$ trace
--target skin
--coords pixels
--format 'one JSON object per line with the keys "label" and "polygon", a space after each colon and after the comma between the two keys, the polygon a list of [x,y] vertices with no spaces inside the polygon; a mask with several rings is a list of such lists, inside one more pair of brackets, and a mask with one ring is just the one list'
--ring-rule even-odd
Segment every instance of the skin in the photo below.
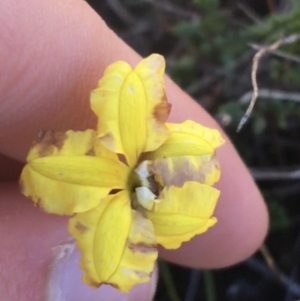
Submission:
{"label": "skin", "polygon": [[[89,108],[89,94],[108,65],[117,60],[125,60],[134,66],[141,58],[109,29],[104,22],[83,0],[26,0],[1,0],[0,5],[0,151],[0,192],[0,294],[4,300],[38,301],[43,300],[49,275],[53,261],[52,247],[63,243],[68,239],[67,218],[44,213],[19,193],[18,180],[20,172],[33,139],[40,129],[50,129],[64,131],[69,129],[82,130],[95,127],[96,120]],[[187,266],[201,268],[217,268],[229,266],[246,258],[259,248],[266,234],[268,223],[267,211],[260,195],[247,170],[224,133],[227,143],[217,151],[222,170],[222,177],[217,186],[222,192],[215,214],[219,221],[217,225],[204,234],[183,245],[180,249],[171,251],[160,250],[160,256],[170,261]],[[191,119],[210,127],[219,128],[215,121],[197,104],[170,80],[166,78],[166,88],[169,101],[173,106],[169,121],[176,122]],[[128,300],[148,300],[151,296],[150,283],[131,291]],[[114,290],[100,289],[98,293],[100,300],[119,300],[120,294],[116,298]]]}

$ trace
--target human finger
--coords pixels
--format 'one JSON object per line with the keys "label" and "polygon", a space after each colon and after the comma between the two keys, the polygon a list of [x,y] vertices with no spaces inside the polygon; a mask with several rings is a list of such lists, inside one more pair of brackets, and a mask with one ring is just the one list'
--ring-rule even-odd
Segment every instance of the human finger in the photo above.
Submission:
{"label": "human finger", "polygon": [[148,301],[152,300],[155,290],[157,278],[157,271],[155,270],[150,282],[135,287],[126,295],[107,285],[103,285],[98,289],[94,289],[86,285],[81,281],[82,271],[79,267],[80,254],[76,249],[73,241],[67,231],[67,217],[45,214],[38,208],[31,205],[19,192],[16,184],[5,183],[0,185],[0,235],[1,239],[0,258],[0,273],[1,277],[0,290],[1,300],[8,300],[31,301],[37,300],[54,301],[80,301],[84,300],[95,301],[117,301],[122,300],[127,301]]}
{"label": "human finger", "polygon": [[22,168],[24,165],[25,164],[21,162],[6,156],[0,153],[0,182],[9,181],[18,181]]}
{"label": "human finger", "polygon": [[[21,31],[18,42],[22,45],[30,38],[39,43],[33,47],[23,47],[14,61],[15,67],[24,66],[16,71],[16,75],[7,79],[7,83],[17,78],[17,89],[1,90],[4,97],[0,106],[0,111],[9,106],[14,108],[10,113],[10,118],[1,118],[2,123],[0,137],[5,143],[0,145],[3,152],[24,160],[33,137],[39,129],[65,130],[70,129],[77,130],[95,126],[95,120],[89,109],[89,94],[107,65],[117,60],[124,60],[133,65],[140,59],[138,55],[116,36],[94,12],[84,2],[75,0],[61,1],[48,0],[44,1],[30,0],[22,7],[22,16],[14,9],[8,9],[12,1],[4,0],[0,5],[6,4],[6,10],[12,15],[6,21],[10,27],[10,19],[15,20]],[[261,197],[254,183],[229,140],[218,152],[222,170],[222,178],[219,184],[221,195],[216,214],[220,222],[205,234],[184,245],[180,251],[161,251],[164,257],[178,263],[202,267],[216,267],[225,266],[244,259],[260,245],[265,235],[267,227],[267,213]],[[166,87],[169,100],[173,105],[171,120],[193,119],[207,126],[218,127],[214,120],[198,105],[172,82],[167,80]],[[27,24],[23,16],[27,14],[29,6],[31,23]],[[11,67],[7,56],[4,52],[4,63]],[[42,31],[43,35],[36,34],[36,27]],[[25,65],[28,72],[21,72]]]}

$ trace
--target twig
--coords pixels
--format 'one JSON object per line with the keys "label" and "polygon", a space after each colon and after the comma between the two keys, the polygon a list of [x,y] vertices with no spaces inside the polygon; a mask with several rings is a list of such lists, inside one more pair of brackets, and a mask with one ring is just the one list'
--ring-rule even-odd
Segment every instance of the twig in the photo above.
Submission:
{"label": "twig", "polygon": [[[294,267],[292,270],[290,277],[289,276],[290,281],[295,282],[296,282],[295,279],[296,281],[297,269],[298,271],[297,267]],[[290,289],[291,288],[288,288],[286,293],[285,300],[286,301],[292,301],[294,296]]]}
{"label": "twig", "polygon": [[300,178],[300,168],[288,171],[269,170],[265,169],[253,168],[250,171],[254,179],[258,181],[270,181],[289,180],[299,180]]}
{"label": "twig", "polygon": [[199,19],[199,15],[189,11],[185,10],[184,11],[181,7],[177,7],[172,3],[163,3],[159,1],[155,0],[142,0],[142,1],[153,5],[160,9],[178,16],[181,17],[191,19],[195,19],[195,18]]}
{"label": "twig", "polygon": [[239,132],[243,126],[247,121],[252,111],[258,95],[258,86],[256,76],[259,63],[260,60],[262,56],[268,53],[277,49],[278,47],[296,42],[300,39],[300,34],[293,34],[293,35],[283,38],[280,39],[274,43],[273,44],[262,47],[255,55],[253,59],[252,69],[251,74],[251,78],[253,89],[253,95],[248,108],[246,112],[243,117],[242,117],[237,129],[237,132]]}
{"label": "twig", "polygon": [[237,2],[237,6],[249,19],[255,23],[260,23],[262,22],[258,15],[247,5],[246,4],[241,2]]}
{"label": "twig", "polygon": [[293,278],[290,278],[283,274],[278,267],[275,261],[266,244],[263,244],[260,249],[261,252],[267,264],[273,272],[283,284],[287,285],[287,291],[291,293],[295,293],[293,291],[293,287],[295,290],[294,284],[296,283]]}
{"label": "twig", "polygon": [[265,244],[263,244],[260,249],[261,253],[265,260],[268,265],[278,277],[282,280],[282,276],[280,271],[276,264],[274,259],[269,250]]}
{"label": "twig", "polygon": [[[277,90],[264,89],[260,89],[258,92],[257,98],[261,98],[277,100],[285,100],[293,102],[300,103],[300,93],[294,92],[288,92]],[[253,91],[248,91],[248,92],[241,96],[239,100],[239,103],[244,104],[246,104],[250,102],[253,97]]]}
{"label": "twig", "polygon": [[229,72],[233,69],[235,69],[246,63],[247,63],[251,56],[251,53],[247,51],[235,60],[234,65],[229,71],[228,68],[222,67],[223,68],[218,67],[213,70],[211,74],[207,75],[203,78],[197,80],[189,85],[186,89],[186,91],[190,94],[194,94],[204,89],[208,86],[221,78],[222,78],[229,74]]}
{"label": "twig", "polygon": [[145,21],[146,22],[140,21],[139,21],[135,24],[138,26],[132,26],[127,30],[123,32],[120,33],[120,36],[124,39],[128,39],[133,36],[143,35],[143,34],[151,29],[151,24],[150,24]]}
{"label": "twig", "polygon": [[[249,258],[245,263],[245,265],[252,269],[256,271],[265,277],[273,277],[278,276],[273,273],[273,272],[268,266],[264,265],[258,260],[255,258]],[[289,289],[292,293],[298,297],[300,296],[300,288],[298,284],[290,280],[289,278],[282,274],[280,278],[282,284]],[[278,277],[274,278],[278,280]]]}
{"label": "twig", "polygon": [[[282,51],[276,50],[268,52],[270,53],[277,56],[278,57],[291,61],[295,62],[299,64],[300,62],[300,57],[293,55],[287,53]],[[256,50],[260,50],[263,46],[258,44],[252,43],[250,43],[249,46],[254,49]]]}
{"label": "twig", "polygon": [[136,23],[136,20],[134,16],[121,4],[119,0],[107,0],[106,2],[109,7],[116,13],[121,20],[128,24],[131,24]]}

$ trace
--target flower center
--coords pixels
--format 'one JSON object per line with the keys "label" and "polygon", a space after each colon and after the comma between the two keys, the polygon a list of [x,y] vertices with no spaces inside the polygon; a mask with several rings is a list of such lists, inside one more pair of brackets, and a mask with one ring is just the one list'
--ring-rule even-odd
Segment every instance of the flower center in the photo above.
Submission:
{"label": "flower center", "polygon": [[147,162],[145,161],[140,163],[137,168],[133,170],[129,178],[129,184],[128,182],[129,190],[131,193],[131,204],[132,208],[137,209],[141,206],[145,209],[151,210],[156,202],[160,202],[160,195],[163,188],[161,184],[157,182],[155,178],[155,174],[150,173],[147,167]]}

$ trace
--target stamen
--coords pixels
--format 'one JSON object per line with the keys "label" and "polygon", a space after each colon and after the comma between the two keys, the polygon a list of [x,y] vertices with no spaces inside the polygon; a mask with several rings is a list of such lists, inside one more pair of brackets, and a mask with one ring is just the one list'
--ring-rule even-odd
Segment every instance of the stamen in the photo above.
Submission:
{"label": "stamen", "polygon": [[148,210],[152,210],[153,209],[154,201],[156,197],[156,196],[149,188],[145,187],[138,187],[135,189],[138,202],[141,206]]}

